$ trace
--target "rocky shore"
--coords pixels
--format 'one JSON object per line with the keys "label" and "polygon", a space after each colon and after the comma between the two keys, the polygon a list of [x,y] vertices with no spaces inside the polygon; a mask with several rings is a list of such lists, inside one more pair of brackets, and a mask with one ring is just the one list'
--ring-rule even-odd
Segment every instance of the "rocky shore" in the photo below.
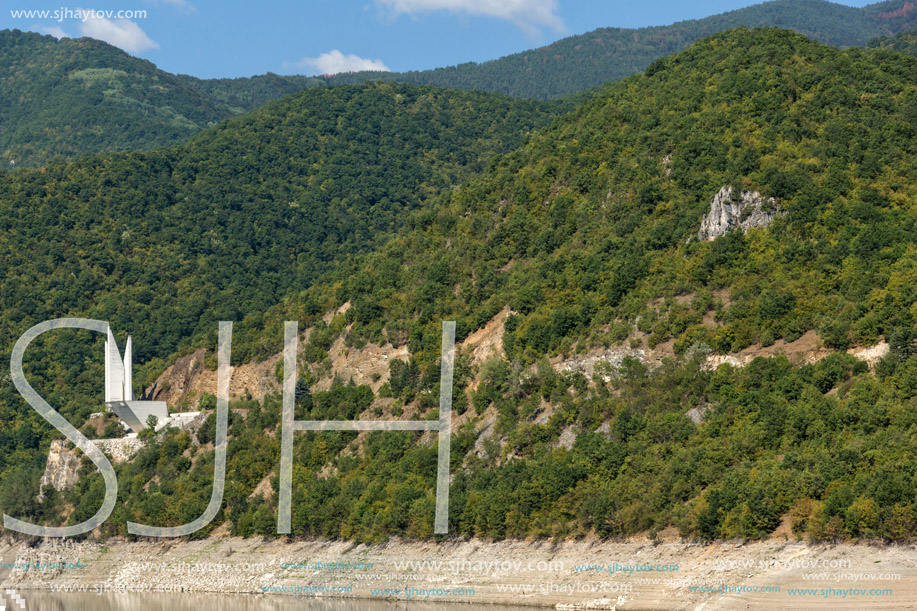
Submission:
{"label": "rocky shore", "polygon": [[434,543],[392,541],[376,545],[359,545],[343,541],[242,539],[226,537],[194,541],[122,540],[72,542],[47,539],[28,542],[9,538],[0,542],[2,589],[87,592],[97,588],[129,592],[244,593],[271,597],[366,598],[442,602],[510,604],[563,609],[686,609],[697,610],[770,608],[791,609],[905,609],[917,607],[917,548],[860,544],[814,545],[794,541],[738,542],[703,545],[672,541],[631,540],[626,542],[588,541],[457,541]]}

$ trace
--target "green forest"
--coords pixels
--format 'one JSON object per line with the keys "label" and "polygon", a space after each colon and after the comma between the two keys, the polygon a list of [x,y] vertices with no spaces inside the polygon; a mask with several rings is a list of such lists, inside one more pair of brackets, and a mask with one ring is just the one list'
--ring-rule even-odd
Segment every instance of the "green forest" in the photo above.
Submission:
{"label": "green forest", "polygon": [[[186,145],[147,152],[88,157],[0,175],[0,361],[8,362],[14,342],[28,327],[42,320],[70,315],[108,320],[116,333],[134,334],[136,362],[147,364],[135,380],[145,385],[163,369],[166,358],[201,344],[215,333],[218,320],[248,321],[249,333],[256,332],[263,314],[286,294],[307,287],[339,259],[380,246],[430,196],[487,167],[493,156],[521,145],[531,131],[553,119],[556,105],[481,93],[456,92],[395,83],[310,89],[204,132]],[[101,407],[97,381],[102,372],[100,339],[73,331],[36,342],[31,370],[39,377],[34,383],[65,416],[81,422]],[[0,378],[0,446],[9,452],[0,457],[0,473],[20,468],[34,475],[54,433],[16,395],[7,376]],[[237,363],[252,359],[255,344],[239,334],[232,356]],[[54,350],[66,356],[59,362],[46,358]]]}
{"label": "green forest", "polygon": [[910,31],[901,32],[893,36],[878,37],[872,40],[868,43],[868,48],[880,48],[907,54],[912,55],[917,55],[917,30],[908,30]]}
{"label": "green forest", "polygon": [[252,78],[203,80],[161,71],[151,62],[134,57],[104,42],[90,38],[62,39],[16,30],[0,30],[0,151],[0,170],[41,165],[56,157],[72,157],[93,153],[147,149],[184,142],[197,133],[228,118],[254,109],[274,99],[323,82],[306,77],[267,75]]}
{"label": "green forest", "polygon": [[554,99],[577,93],[640,72],[659,58],[684,49],[697,39],[740,26],[751,28],[773,26],[794,30],[820,42],[839,47],[864,46],[875,37],[890,35],[917,27],[917,12],[907,12],[899,17],[890,15],[904,6],[906,0],[892,0],[857,8],[823,0],[772,0],[740,9],[700,19],[683,21],[670,25],[633,29],[609,27],[566,38],[546,46],[478,64],[471,62],[434,70],[399,73],[364,73],[331,77],[330,83],[355,82],[368,78],[467,89],[479,89],[538,99]]}
{"label": "green forest", "polygon": [[[917,243],[917,58],[884,49],[836,49],[787,30],[737,28],[707,37],[627,78],[594,91],[578,108],[405,85],[379,84],[311,89],[204,132],[184,147],[84,159],[0,176],[4,270],[0,279],[0,319],[4,351],[32,323],[69,312],[109,320],[118,332],[132,331],[143,368],[137,382],[148,383],[176,357],[198,347],[214,348],[216,320],[235,320],[233,363],[255,361],[281,351],[283,320],[313,328],[301,354],[297,414],[314,419],[438,418],[440,324],[455,319],[460,342],[508,306],[502,345],[506,356],[475,364],[467,353],[458,354],[452,403],[465,421],[452,435],[450,535],[499,538],[651,535],[673,526],[688,539],[763,538],[787,518],[795,535],[814,541],[861,539],[907,542],[917,534]],[[420,433],[298,432],[294,448],[293,534],[367,541],[432,537],[437,441]],[[194,433],[172,429],[153,436],[134,461],[119,466],[119,503],[102,534],[124,536],[126,520],[159,525],[183,524],[203,513],[213,481],[213,415]],[[34,500],[52,431],[18,398],[8,382],[0,387],[0,507],[9,514],[50,524],[80,522],[95,511],[105,491],[88,462],[74,491]],[[236,536],[275,533],[280,396],[232,403],[225,503],[209,530],[226,522]],[[100,402],[98,343],[59,333],[33,347],[27,365],[37,389],[79,427]],[[696,233],[714,195],[726,184],[774,198],[778,214],[771,225],[699,242]],[[352,349],[370,342],[409,346],[410,359],[392,361],[380,391],[340,378],[321,391],[316,383],[330,367],[329,348],[340,337]],[[632,356],[589,377],[557,370],[550,361],[609,347],[651,348],[669,342],[673,354],[654,369]],[[775,357],[710,369],[704,358],[798,339],[813,330],[830,356],[806,365]],[[887,340],[890,352],[872,368],[845,351]],[[487,416],[495,417],[492,436],[480,435]],[[352,307],[325,322],[323,315],[347,303]]]}
{"label": "green forest", "polygon": [[0,30],[0,171],[42,165],[54,157],[152,148],[179,143],[225,119],[248,112],[272,100],[315,86],[349,84],[375,80],[490,92],[542,100],[576,96],[567,102],[578,102],[585,91],[642,71],[656,59],[687,48],[695,40],[730,28],[775,26],[794,30],[823,43],[839,47],[864,46],[877,37],[888,37],[917,27],[917,11],[902,11],[906,0],[889,0],[857,9],[824,0],[773,0],[710,17],[662,26],[634,29],[608,27],[563,39],[548,45],[479,64],[470,62],[444,68],[396,73],[372,72],[315,77],[268,74],[249,78],[205,79],[170,74],[101,41],[90,39],[63,39],[15,30]]}

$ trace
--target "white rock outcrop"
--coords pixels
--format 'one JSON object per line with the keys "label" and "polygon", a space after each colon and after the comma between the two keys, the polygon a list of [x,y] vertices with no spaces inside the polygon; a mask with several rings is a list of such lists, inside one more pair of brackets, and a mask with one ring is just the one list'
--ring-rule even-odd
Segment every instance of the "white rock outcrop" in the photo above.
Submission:
{"label": "white rock outcrop", "polygon": [[109,454],[115,463],[121,463],[129,461],[144,447],[145,442],[135,436],[127,436],[122,438],[102,439],[91,440],[101,450]]}
{"label": "white rock outcrop", "polygon": [[739,227],[744,231],[754,227],[765,227],[771,224],[779,214],[776,208],[776,201],[772,198],[765,198],[757,191],[751,192],[747,191],[737,192],[732,186],[723,186],[712,201],[710,211],[703,219],[697,235],[698,239],[710,241],[725,234],[730,228]]}
{"label": "white rock outcrop", "polygon": [[[67,448],[67,440],[58,439],[51,442],[48,458],[45,471],[40,481],[40,490],[49,485],[59,491],[69,490],[75,485],[78,479],[77,472],[80,466],[80,459],[75,453]],[[39,502],[44,498],[40,491],[38,496]]]}

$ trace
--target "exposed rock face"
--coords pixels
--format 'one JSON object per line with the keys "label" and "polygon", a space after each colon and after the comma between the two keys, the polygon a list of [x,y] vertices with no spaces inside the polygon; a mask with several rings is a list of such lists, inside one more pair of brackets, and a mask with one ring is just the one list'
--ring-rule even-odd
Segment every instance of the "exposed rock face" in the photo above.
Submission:
{"label": "exposed rock face", "polygon": [[347,347],[343,337],[338,337],[327,352],[332,364],[331,375],[324,377],[312,386],[313,391],[330,390],[335,376],[345,381],[351,380],[358,385],[369,385],[375,393],[388,380],[390,363],[392,359],[410,360],[410,355],[407,345],[402,346],[397,348],[388,343],[381,346],[370,342],[358,349]]}
{"label": "exposed rock face", "polygon": [[472,361],[476,364],[484,363],[490,357],[505,358],[503,347],[504,324],[509,316],[514,313],[507,305],[483,327],[470,334],[458,347],[471,351]]}
{"label": "exposed rock face", "polygon": [[554,447],[558,448],[562,447],[568,450],[571,450],[578,436],[572,425],[565,428],[562,432]]}
{"label": "exposed rock face", "polygon": [[145,444],[144,440],[134,437],[125,437],[121,438],[92,440],[94,444],[102,451],[110,454],[114,463],[121,463],[131,460],[136,454]]}
{"label": "exposed rock face", "polygon": [[711,407],[711,405],[707,404],[699,407],[694,407],[687,412],[686,414],[692,421],[696,426],[704,422],[707,413]]}
{"label": "exposed rock face", "polygon": [[575,356],[559,362],[555,367],[556,371],[573,373],[577,372],[582,373],[589,379],[595,378],[598,366],[603,381],[607,382],[611,381],[610,372],[620,367],[624,359],[628,357],[635,358],[643,363],[657,364],[657,360],[654,354],[648,354],[644,349],[630,349],[622,347],[608,349],[598,354]]}
{"label": "exposed rock face", "polygon": [[[67,440],[60,439],[51,442],[46,468],[40,482],[40,490],[49,484],[58,491],[71,490],[78,480],[78,471],[81,465],[81,460],[76,451],[67,448]],[[125,462],[131,459],[144,444],[141,439],[126,437],[125,438],[92,440],[98,447],[111,455],[115,463]],[[43,496],[40,492],[38,496],[39,501],[43,500]]]}
{"label": "exposed rock face", "polygon": [[745,191],[738,193],[730,186],[724,186],[712,200],[710,212],[703,219],[697,236],[699,240],[712,240],[725,234],[730,228],[739,227],[744,231],[754,227],[768,227],[778,215],[774,198],[764,198],[758,191],[752,192]]}
{"label": "exposed rock face", "polygon": [[[52,440],[45,472],[40,481],[40,490],[49,484],[59,491],[72,489],[78,480],[78,471],[81,465],[81,460],[76,451],[67,448],[67,440]],[[124,438],[96,439],[92,441],[99,449],[111,456],[113,462],[117,464],[129,461],[144,447],[145,441],[134,436],[122,437]],[[202,424],[209,413],[196,413],[190,414],[179,414],[175,419],[163,424],[194,431]],[[38,496],[39,501],[43,500],[43,496],[40,492]]]}
{"label": "exposed rock face", "polygon": [[[206,350],[201,349],[191,354],[180,358],[167,369],[144,394],[145,399],[166,401],[171,411],[197,408],[202,393],[216,394],[217,371],[205,365]],[[230,400],[242,399],[247,394],[260,401],[265,395],[280,391],[280,384],[276,381],[274,373],[277,362],[281,360],[283,353],[279,352],[264,361],[231,367],[230,389]],[[301,345],[305,343],[304,335],[300,340]]]}
{"label": "exposed rock face", "polygon": [[[43,490],[45,486],[50,485],[58,491],[69,490],[74,486],[78,479],[77,472],[80,466],[80,458],[71,450],[67,449],[65,440],[53,440],[51,444],[45,472],[40,481],[40,490]],[[38,498],[40,502],[44,498],[40,491]]]}
{"label": "exposed rock face", "polygon": [[[84,568],[57,570],[12,570],[2,576],[2,588],[48,592],[51,587],[69,588],[81,584],[121,609],[209,609],[254,608],[254,601],[266,608],[367,609],[352,598],[370,597],[369,586],[389,589],[465,587],[475,589],[475,608],[484,609],[486,604],[525,604],[544,609],[611,609],[611,601],[620,609],[711,609],[711,593],[694,591],[682,583],[746,583],[811,588],[812,566],[841,566],[843,574],[889,573],[902,576],[893,586],[911,601],[917,579],[912,548],[865,544],[815,545],[793,540],[723,541],[707,545],[678,540],[677,529],[665,529],[653,541],[642,534],[626,540],[514,540],[448,539],[441,542],[391,540],[381,544],[356,544],[352,541],[299,538],[265,540],[261,537],[160,540],[145,537],[133,542],[115,537],[103,542],[42,539],[35,543],[10,538],[1,543],[5,561],[21,563],[80,563]],[[646,585],[647,572],[617,572],[612,582],[605,571],[580,571],[575,574],[577,588],[570,587],[575,565],[608,563],[609,558],[645,565],[677,565],[680,569],[653,586]],[[314,595],[264,595],[264,588],[281,587],[317,587]],[[303,570],[305,560],[368,568],[342,571]],[[61,595],[61,605],[35,605],[30,598],[28,610],[86,608]],[[203,596],[204,592],[259,594],[257,601]],[[508,583],[538,582],[534,593],[506,592]],[[156,594],[153,605],[133,601],[134,596],[156,591],[182,594]],[[352,592],[337,594],[317,590],[332,585],[353,585]],[[385,608],[412,609],[403,595]],[[442,568],[465,560],[472,568],[449,572]],[[419,608],[451,608],[433,597]],[[473,605],[451,605],[458,611]],[[627,592],[627,600],[618,597],[617,592]],[[726,603],[715,608],[737,608]]]}

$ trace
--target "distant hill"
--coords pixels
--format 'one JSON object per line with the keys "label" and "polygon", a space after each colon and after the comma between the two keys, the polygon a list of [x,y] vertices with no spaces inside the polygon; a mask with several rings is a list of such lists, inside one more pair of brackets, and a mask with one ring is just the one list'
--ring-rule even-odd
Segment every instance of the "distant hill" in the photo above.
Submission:
{"label": "distant hill", "polygon": [[858,9],[822,0],[774,0],[745,8],[701,19],[678,22],[672,25],[636,29],[602,28],[583,34],[566,38],[546,46],[482,63],[468,63],[433,70],[398,73],[363,73],[334,76],[329,82],[355,82],[368,78],[437,85],[442,87],[485,90],[538,99],[553,99],[585,90],[642,71],[654,60],[685,48],[697,39],[738,26],[757,27],[772,26],[794,30],[817,41],[837,47],[864,46],[873,38],[917,27],[917,7],[909,0],[890,0]]}
{"label": "distant hill", "polygon": [[285,95],[298,92],[304,89],[325,84],[324,79],[299,75],[285,76],[270,73],[263,75],[241,78],[201,79],[186,75],[178,75],[187,83],[222,108],[233,114],[242,114]]}
{"label": "distant hill", "polygon": [[[446,88],[487,91],[544,100],[570,96],[643,70],[654,60],[683,49],[696,39],[738,26],[773,26],[791,29],[824,43],[839,47],[865,46],[871,39],[917,28],[917,11],[911,0],[890,0],[858,9],[822,0],[777,0],[706,18],[641,29],[603,28],[581,35],[569,37],[546,46],[478,64],[470,63],[430,70],[399,73],[369,72],[320,77],[266,75],[233,79],[204,79],[170,74],[105,43],[90,39],[56,39],[50,36],[5,30],[0,35],[0,169],[39,165],[55,156],[70,157],[88,153],[146,149],[183,142],[203,129],[229,117],[247,112],[275,98],[313,86],[360,83],[369,80],[423,84]],[[585,98],[570,99],[570,104]]]}
{"label": "distant hill", "polygon": [[246,79],[223,79],[206,81],[164,72],[148,61],[136,58],[106,43],[88,38],[58,40],[53,37],[13,30],[2,30],[0,34],[0,167],[38,165],[55,156],[71,157],[88,153],[144,149],[183,142],[200,131],[225,119],[248,111],[270,100],[321,82],[307,77],[280,77],[268,75]]}

